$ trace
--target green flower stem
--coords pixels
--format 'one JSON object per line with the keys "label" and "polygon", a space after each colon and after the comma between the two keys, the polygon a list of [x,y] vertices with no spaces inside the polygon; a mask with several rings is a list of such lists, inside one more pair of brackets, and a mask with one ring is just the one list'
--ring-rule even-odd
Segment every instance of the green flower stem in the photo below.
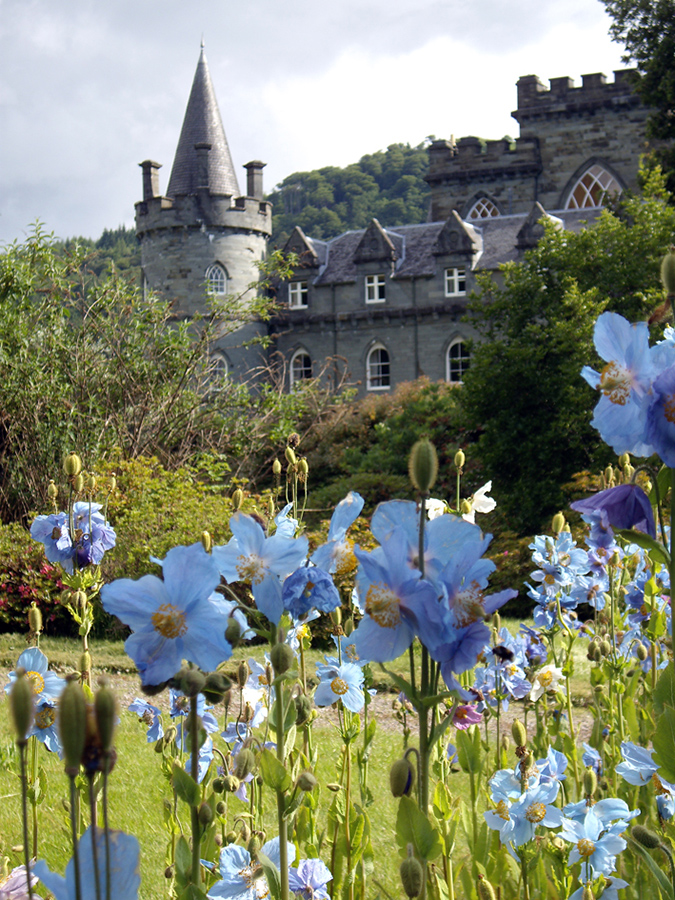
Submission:
{"label": "green flower stem", "polygon": [[[197,805],[192,805],[191,810],[192,856],[191,883],[199,888],[201,882],[200,841],[200,835],[201,829],[199,819],[199,811]],[[197,705],[197,697],[190,697],[189,724],[191,744],[191,775],[196,784],[198,784],[199,746],[199,735]]]}
{"label": "green flower stem", "polygon": [[351,776],[352,772],[351,761],[351,742],[346,740],[345,745],[346,771],[345,794],[345,839],[347,850],[347,869],[349,881],[348,886],[348,900],[354,900],[354,879],[351,872],[352,867],[351,856],[351,836],[350,821],[351,799]]}
{"label": "green flower stem", "polygon": [[69,774],[70,790],[70,809],[71,829],[73,845],[73,856],[72,856],[75,880],[75,890],[76,900],[83,900],[81,890],[78,839],[77,816],[77,809],[78,805],[77,798],[77,791],[75,781],[76,776],[73,774]]}
{"label": "green flower stem", "polygon": [[[38,855],[38,808],[37,799],[34,793],[31,800],[33,831],[33,835],[32,858],[37,859]],[[35,788],[38,772],[38,757],[37,738],[33,736],[29,739],[31,746],[31,766],[30,781],[33,788]]]}
{"label": "green flower stem", "polygon": [[105,765],[103,773],[102,798],[103,814],[104,841],[105,845],[106,877],[106,900],[111,900],[111,872],[110,849],[110,838],[108,808],[108,779],[110,760],[110,752],[106,751],[104,758]]}
{"label": "green flower stem", "polygon": [[523,889],[523,900],[530,900],[529,884],[527,876],[527,865],[524,852],[520,855],[521,869],[521,873]]}
{"label": "green flower stem", "polygon": [[33,895],[30,878],[30,853],[28,837],[27,793],[26,760],[26,739],[17,742],[19,747],[20,765],[21,794],[22,800],[22,816],[23,830],[24,860],[29,900],[32,900]]}
{"label": "green flower stem", "polygon": [[[285,795],[283,791],[276,790],[279,840],[279,862],[281,894],[281,900],[289,900],[289,891],[288,832],[287,821],[285,817]],[[277,693],[275,705],[276,719],[275,725],[277,750],[277,758],[283,766],[285,758],[283,683],[279,682],[276,689]],[[277,628],[273,625],[270,642],[272,646],[277,642]],[[294,499],[297,499],[297,485],[294,481]]]}
{"label": "green flower stem", "polygon": [[101,900],[100,877],[96,838],[96,800],[94,790],[94,783],[93,775],[88,775],[87,779],[90,811],[90,830],[92,846],[92,854],[94,873],[96,900]]}

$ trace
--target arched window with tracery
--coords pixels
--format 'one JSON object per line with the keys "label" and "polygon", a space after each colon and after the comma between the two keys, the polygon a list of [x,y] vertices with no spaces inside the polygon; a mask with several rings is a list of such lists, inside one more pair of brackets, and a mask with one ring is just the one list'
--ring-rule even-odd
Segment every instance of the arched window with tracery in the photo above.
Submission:
{"label": "arched window with tracery", "polygon": [[366,363],[367,385],[367,390],[386,390],[390,388],[391,384],[391,373],[389,353],[382,344],[377,344],[369,351]]}
{"label": "arched window with tracery", "polygon": [[596,208],[603,205],[605,197],[609,195],[616,195],[621,193],[621,188],[616,179],[599,164],[594,164],[588,168],[577,181],[570,193],[565,208],[570,209]]}
{"label": "arched window with tracery", "polygon": [[208,268],[205,275],[205,279],[208,293],[215,296],[221,296],[225,295],[227,287],[227,273],[222,265],[215,263]]}
{"label": "arched window with tracery", "polygon": [[486,197],[480,197],[473,205],[469,211],[467,218],[470,219],[480,219],[500,216],[499,210],[492,200]]}
{"label": "arched window with tracery", "polygon": [[304,350],[298,350],[292,357],[290,369],[290,384],[291,388],[301,381],[313,378],[312,365],[312,361],[310,355]]}
{"label": "arched window with tracery", "polygon": [[470,356],[467,344],[460,339],[455,339],[449,346],[446,355],[446,381],[452,384],[460,384],[464,381],[464,376],[470,365]]}

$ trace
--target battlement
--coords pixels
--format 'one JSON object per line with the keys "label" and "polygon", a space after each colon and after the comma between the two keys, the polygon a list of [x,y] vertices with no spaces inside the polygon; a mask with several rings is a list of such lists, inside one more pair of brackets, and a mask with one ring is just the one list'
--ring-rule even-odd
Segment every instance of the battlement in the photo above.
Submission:
{"label": "battlement", "polygon": [[611,107],[639,106],[640,102],[633,90],[635,68],[614,71],[614,82],[608,82],[604,73],[594,73],[582,75],[582,85],[577,87],[572,79],[566,76],[549,79],[549,88],[535,75],[522,76],[517,83],[517,95],[518,109],[511,114],[521,124],[529,119],[578,113],[588,114],[594,110]]}
{"label": "battlement", "polygon": [[181,196],[174,199],[160,196],[151,197],[135,204],[137,231],[139,235],[160,229],[206,228],[219,230],[228,229],[259,232],[269,237],[272,226],[272,206],[269,202],[252,197],[238,197],[234,199],[228,196],[214,196],[205,191],[192,195]]}
{"label": "battlement", "polygon": [[509,138],[497,140],[483,140],[473,136],[460,138],[457,142],[438,140],[433,142],[429,148],[429,172],[427,178],[428,183],[433,184],[441,180],[445,183],[475,177],[481,173],[493,172],[497,170],[504,175],[511,172],[514,176],[540,170],[540,161],[537,142],[530,138],[513,140]]}

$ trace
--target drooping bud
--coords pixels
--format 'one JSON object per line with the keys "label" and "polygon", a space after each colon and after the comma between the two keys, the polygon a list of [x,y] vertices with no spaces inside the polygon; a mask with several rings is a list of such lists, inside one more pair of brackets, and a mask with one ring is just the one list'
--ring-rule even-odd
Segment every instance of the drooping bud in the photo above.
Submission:
{"label": "drooping bud", "polygon": [[201,542],[204,549],[207,553],[210,553],[213,544],[211,535],[209,531],[204,530],[201,535]]}
{"label": "drooping bud", "polygon": [[64,460],[63,467],[64,472],[67,477],[70,478],[74,477],[80,474],[82,467],[82,462],[80,457],[76,453],[72,452],[67,455]]}
{"label": "drooping bud", "polygon": [[9,695],[11,712],[17,736],[16,743],[21,746],[26,744],[28,733],[32,726],[34,714],[34,695],[31,681],[26,677],[24,671],[20,670],[13,684]]}
{"label": "drooping bud", "polygon": [[186,670],[181,673],[180,686],[180,691],[188,697],[193,698],[203,691],[206,681],[204,674],[196,668]]}
{"label": "drooping bud", "polygon": [[289,645],[285,643],[277,643],[272,648],[270,652],[270,658],[275,674],[279,675],[289,670],[295,662],[295,654]]}
{"label": "drooping bud", "polygon": [[418,897],[422,890],[423,874],[423,869],[421,864],[418,859],[414,856],[412,845],[408,845],[408,856],[401,862],[399,871],[403,888],[407,896],[412,900]]}
{"label": "drooping bud", "polygon": [[223,793],[225,788],[224,781],[222,778],[215,778],[212,782],[211,786],[214,793],[220,794]]}
{"label": "drooping bud", "polygon": [[408,796],[412,791],[415,783],[415,768],[405,756],[397,760],[392,764],[389,775],[390,779],[390,788],[393,796],[396,797]]}
{"label": "drooping bud", "polygon": [[220,702],[231,687],[231,681],[222,672],[211,672],[206,677],[205,683],[202,691],[207,701],[214,704]]}
{"label": "drooping bud", "polygon": [[489,881],[480,873],[478,876],[477,888],[477,892],[479,900],[496,900],[496,897],[494,889]]}
{"label": "drooping bud", "polygon": [[525,726],[520,720],[516,719],[512,725],[512,736],[517,747],[524,747],[527,742],[527,734]]}
{"label": "drooping bud", "polygon": [[63,691],[59,701],[59,731],[66,767],[66,773],[70,776],[74,776],[78,773],[86,739],[87,716],[85,695],[82,688],[77,681],[69,681]]}
{"label": "drooping bud", "polygon": [[438,459],[435,447],[428,439],[422,438],[415,443],[412,449],[409,460],[409,475],[412,483],[417,490],[424,494],[428,493],[436,480],[438,469]]}
{"label": "drooping bud", "polygon": [[204,802],[199,806],[198,813],[198,818],[200,823],[203,827],[207,827],[213,820],[213,811],[209,803]]}
{"label": "drooping bud", "polygon": [[297,779],[296,784],[299,789],[304,792],[311,792],[319,782],[312,772],[305,771],[300,773]]}
{"label": "drooping bud", "polygon": [[552,521],[552,531],[554,535],[560,534],[563,530],[565,526],[565,515],[560,511],[554,515]]}
{"label": "drooping bud", "polygon": [[639,643],[636,648],[636,655],[639,661],[646,661],[649,655],[648,649],[643,643]]}
{"label": "drooping bud", "polygon": [[241,636],[242,632],[240,624],[234,617],[230,617],[225,631],[225,637],[229,644],[233,647],[237,645]]}
{"label": "drooping bud", "polygon": [[236,512],[241,508],[243,501],[244,497],[243,492],[239,487],[234,492],[232,497],[233,507]]}
{"label": "drooping bud", "polygon": [[295,723],[298,728],[306,724],[310,721],[312,710],[312,704],[310,699],[304,694],[300,694],[294,698],[294,702],[296,709],[296,719]]}
{"label": "drooping bud", "polygon": [[240,781],[245,779],[248,775],[252,773],[256,764],[255,754],[249,749],[244,748],[240,751],[237,758],[234,770],[234,774]]}
{"label": "drooping bud", "polygon": [[465,462],[465,454],[460,448],[456,453],[454,457],[454,464],[457,469],[463,469]]}
{"label": "drooping bud", "polygon": [[610,642],[606,639],[605,639],[600,642],[599,647],[601,656],[606,657],[611,653],[611,646]]}
{"label": "drooping bud", "polygon": [[116,703],[115,693],[107,686],[103,686],[95,693],[94,704],[97,728],[102,750],[105,754],[112,749],[114,731],[117,718]]}
{"label": "drooping bud", "polygon": [[649,849],[655,849],[661,846],[661,840],[657,834],[640,825],[636,825],[631,830],[632,837],[643,846]]}
{"label": "drooping bud", "polygon": [[590,767],[587,767],[584,773],[583,780],[583,786],[585,795],[592,798],[597,788],[597,775],[594,769]]}
{"label": "drooping bud", "polygon": [[40,610],[34,601],[29,608],[28,616],[29,628],[32,634],[37,634],[41,633],[43,626],[42,615]]}
{"label": "drooping bud", "polygon": [[675,294],[675,247],[671,246],[661,262],[661,278],[664,288],[668,295]]}
{"label": "drooping bud", "polygon": [[233,775],[226,775],[223,779],[224,789],[228,792],[235,793],[239,789],[240,785],[240,780]]}

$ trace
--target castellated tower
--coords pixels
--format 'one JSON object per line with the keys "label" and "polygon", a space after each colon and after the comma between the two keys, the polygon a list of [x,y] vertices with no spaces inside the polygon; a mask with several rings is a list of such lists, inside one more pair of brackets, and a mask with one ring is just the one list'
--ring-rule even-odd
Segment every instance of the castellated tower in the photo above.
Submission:
{"label": "castellated tower", "polygon": [[[142,162],[143,198],[136,206],[136,229],[140,244],[144,286],[161,294],[172,303],[177,320],[191,319],[196,313],[204,312],[209,292],[216,296],[250,294],[249,285],[260,277],[255,263],[264,259],[272,224],[271,205],[263,200],[262,173],[264,162],[248,162],[246,195],[241,196],[202,44],[201,52],[188,102],[167,190],[167,197],[159,192],[159,163],[149,160]],[[266,351],[255,345],[247,349],[241,345],[267,330],[261,323],[252,323],[216,340],[210,350],[218,366],[243,379],[251,369],[265,363]]]}

